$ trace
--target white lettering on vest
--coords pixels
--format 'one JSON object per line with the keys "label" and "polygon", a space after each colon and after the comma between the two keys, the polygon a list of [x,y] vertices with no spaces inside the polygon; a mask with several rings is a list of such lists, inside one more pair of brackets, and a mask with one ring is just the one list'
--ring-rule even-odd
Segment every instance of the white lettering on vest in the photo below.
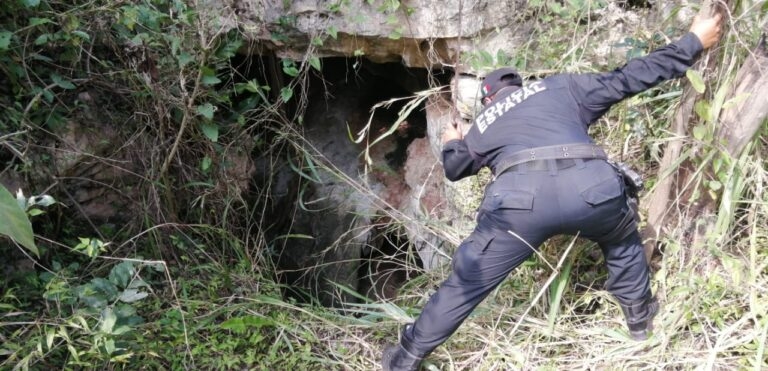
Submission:
{"label": "white lettering on vest", "polygon": [[546,90],[546,86],[540,81],[536,81],[527,86],[517,90],[509,95],[505,99],[485,108],[475,119],[474,121],[480,133],[483,134],[491,124],[493,124],[496,120],[516,106],[535,94]]}

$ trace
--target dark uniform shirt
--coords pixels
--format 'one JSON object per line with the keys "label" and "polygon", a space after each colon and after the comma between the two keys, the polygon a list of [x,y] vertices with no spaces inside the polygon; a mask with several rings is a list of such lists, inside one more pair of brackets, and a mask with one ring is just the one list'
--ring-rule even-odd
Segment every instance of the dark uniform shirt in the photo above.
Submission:
{"label": "dark uniform shirt", "polygon": [[566,74],[555,75],[532,83],[513,91],[506,89],[499,92],[491,104],[487,106],[475,117],[473,125],[463,139],[449,141],[443,146],[442,157],[446,177],[453,181],[475,174],[484,166],[488,166],[493,170],[500,160],[512,153],[535,147],[575,143],[593,143],[587,132],[589,126],[610,109],[613,104],[669,79],[682,76],[694,62],[704,48],[694,33],[688,33],[679,40],[654,51],[646,56],[632,60],[622,67],[608,73]]}

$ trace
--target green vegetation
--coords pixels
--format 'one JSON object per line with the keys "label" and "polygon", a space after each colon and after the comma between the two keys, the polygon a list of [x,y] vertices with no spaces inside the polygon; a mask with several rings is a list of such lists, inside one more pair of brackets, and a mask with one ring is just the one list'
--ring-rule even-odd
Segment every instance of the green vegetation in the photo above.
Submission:
{"label": "green vegetation", "polygon": [[[22,194],[0,187],[0,255],[21,257],[0,278],[0,370],[86,369],[162,369],[377,370],[382,344],[396,340],[400,325],[413,319],[445,271],[424,272],[404,285],[395,301],[369,299],[352,292],[360,300],[341,311],[285,299],[271,258],[277,242],[268,239],[271,178],[252,181],[236,160],[241,155],[288,161],[304,182],[320,182],[319,170],[336,174],[341,181],[353,182],[328,165],[301,137],[302,110],[307,107],[305,77],[322,69],[321,60],[310,49],[303,60],[280,60],[275,65],[287,76],[284,84],[241,74],[233,61],[246,42],[237,29],[223,33],[225,20],[201,3],[177,0],[7,0],[0,10],[0,177],[19,176],[31,187]],[[716,136],[719,115],[745,97],[725,98],[728,86],[758,40],[768,12],[767,3],[747,0],[732,3],[728,31],[719,48],[709,55],[718,67],[643,93],[619,105],[595,127],[594,135],[614,154],[639,168],[655,185],[660,155],[670,137],[668,129],[686,85],[700,91],[690,138],[676,166],[690,174],[684,202],[674,201],[682,222],[665,236],[663,253],[655,257],[653,287],[663,303],[653,338],[641,343],[628,341],[619,307],[599,286],[606,278],[596,246],[580,239],[560,238],[549,242],[484,301],[454,337],[429,357],[428,370],[591,369],[768,369],[768,224],[765,127],[737,159],[726,154]],[[463,56],[463,62],[477,69],[512,63],[528,75],[545,75],[554,70],[587,71],[604,69],[591,52],[601,43],[591,16],[608,5],[608,1],[557,1],[532,0],[519,20],[533,22],[530,40],[517,51],[486,51],[481,46]],[[68,187],[81,181],[106,184],[122,196],[115,207],[130,208],[140,218],[96,225],[85,219]],[[68,153],[88,157],[98,172],[77,168],[60,175],[51,171],[69,158],[52,156],[93,135],[115,135],[119,148],[96,146],[98,153]],[[682,33],[671,14],[656,30],[626,35],[627,55],[639,55]],[[701,240],[691,241],[692,230],[710,223],[697,215],[699,202],[717,200],[716,221]],[[418,11],[397,0],[364,0],[388,19]],[[424,227],[442,236],[456,236],[456,229],[443,220],[424,220]],[[310,43],[317,48],[338,32],[331,26]],[[329,12],[342,12],[352,1],[331,1]],[[404,25],[388,36],[397,40],[409,32]],[[403,215],[387,211],[395,226],[405,222]],[[287,40],[282,30],[273,30],[274,42]],[[245,179],[252,191],[245,195],[237,184]],[[95,174],[129,174],[108,180]],[[83,132],[71,133],[74,124],[83,122]],[[482,178],[469,185],[480,193]]]}

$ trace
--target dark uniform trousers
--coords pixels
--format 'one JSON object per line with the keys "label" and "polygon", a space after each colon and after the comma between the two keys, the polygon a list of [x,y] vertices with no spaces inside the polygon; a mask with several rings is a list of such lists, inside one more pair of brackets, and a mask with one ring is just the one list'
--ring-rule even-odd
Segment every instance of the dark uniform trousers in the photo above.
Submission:
{"label": "dark uniform trousers", "polygon": [[626,201],[625,186],[617,171],[603,159],[584,160],[549,160],[542,169],[531,169],[522,164],[505,172],[487,186],[484,199],[478,212],[476,228],[458,248],[453,258],[451,274],[431,297],[417,320],[403,330],[401,344],[412,354],[423,357],[445,341],[484,298],[507,277],[510,272],[533,254],[534,250],[549,238],[558,234],[577,235],[597,242],[603,252],[609,274],[607,290],[619,299],[628,302],[641,299],[649,292],[649,272],[639,234],[636,230],[621,240],[607,241],[600,238],[609,234],[630,211]]}

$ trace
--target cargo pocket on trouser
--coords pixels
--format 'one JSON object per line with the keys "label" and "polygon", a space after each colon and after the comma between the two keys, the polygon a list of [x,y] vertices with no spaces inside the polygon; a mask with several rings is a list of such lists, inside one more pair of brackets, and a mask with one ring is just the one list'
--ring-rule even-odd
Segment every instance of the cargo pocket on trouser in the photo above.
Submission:
{"label": "cargo pocket on trouser", "polygon": [[481,266],[482,259],[485,252],[495,237],[491,232],[479,232],[475,230],[459,247],[454,255],[452,262],[452,269],[459,279],[463,281],[472,281],[478,278],[483,267]]}
{"label": "cargo pocket on trouser", "polygon": [[533,210],[534,195],[529,192],[521,190],[508,190],[500,189],[494,191],[486,196],[481,205],[481,210],[492,211],[501,210],[518,211],[523,212]]}
{"label": "cargo pocket on trouser", "polygon": [[605,179],[597,183],[592,185],[581,191],[581,196],[586,203],[593,206],[596,206],[616,198],[623,195],[624,190],[618,176]]}

